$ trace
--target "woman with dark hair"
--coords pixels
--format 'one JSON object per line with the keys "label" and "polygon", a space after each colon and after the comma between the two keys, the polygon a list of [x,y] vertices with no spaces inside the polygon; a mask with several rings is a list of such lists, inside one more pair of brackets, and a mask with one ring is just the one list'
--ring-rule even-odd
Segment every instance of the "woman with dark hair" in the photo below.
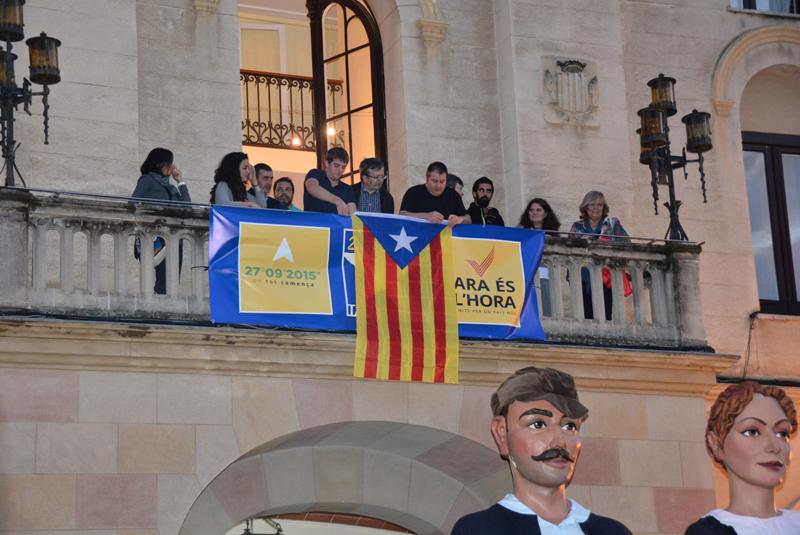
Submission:
{"label": "woman with dark hair", "polygon": [[[163,201],[191,202],[191,197],[186,184],[183,180],[180,170],[173,164],[174,156],[170,150],[163,148],[153,148],[140,167],[141,175],[131,196],[132,201],[140,201],[148,199]],[[157,294],[166,294],[166,272],[165,249],[166,241],[160,236],[155,239],[153,244],[154,252],[155,282],[153,291]],[[134,247],[134,256],[139,260],[141,252],[141,242],[137,237]],[[179,267],[182,259],[182,244],[179,244]],[[176,185],[170,184],[170,177],[175,181]]]}
{"label": "woman with dark hair", "polygon": [[748,381],[730,386],[719,395],[710,410],[706,433],[706,447],[713,460],[720,465],[727,474],[730,499],[727,509],[714,509],[687,528],[686,535],[795,535],[800,533],[800,511],[777,509],[775,502],[775,489],[784,482],[791,454],[790,437],[797,432],[797,413],[792,400],[781,388]]}
{"label": "woman with dark hair", "polygon": [[[574,222],[569,232],[571,237],[582,237],[590,240],[613,241],[630,241],[626,232],[618,218],[609,216],[609,207],[602,192],[596,191],[589,191],[584,197],[579,207],[581,218]],[[584,311],[584,317],[589,320],[594,318],[589,269],[581,268]],[[609,269],[603,268],[603,290],[605,314],[605,320],[611,320],[612,314],[612,304],[611,275]],[[630,284],[627,275],[623,273],[624,292],[626,296],[630,294]]]}
{"label": "woman with dark hair", "polygon": [[558,218],[547,201],[541,198],[536,197],[531,200],[522,214],[519,221],[519,227],[549,231],[558,231],[560,227],[560,222]]}
{"label": "woman with dark hair", "polygon": [[[131,196],[134,199],[150,199],[170,201],[192,202],[186,184],[182,179],[181,171],[173,164],[173,154],[170,150],[162,148],[153,148],[140,167],[141,175]],[[170,176],[175,180],[176,186],[170,183]]]}
{"label": "woman with dark hair", "polygon": [[[259,208],[267,208],[266,194],[261,189],[256,180],[253,166],[249,164],[248,155],[242,152],[233,152],[224,156],[215,172],[214,178],[215,184],[212,188],[210,203],[225,206],[241,206]],[[255,194],[247,193],[252,188]]]}
{"label": "woman with dark hair", "polygon": [[[551,231],[558,231],[560,228],[560,221],[547,201],[538,197],[536,197],[530,200],[525,210],[522,214],[519,221],[519,227],[536,230]],[[540,288],[541,310],[544,316],[552,316],[552,309],[550,296],[549,273],[549,269],[544,266],[540,266],[538,271]]]}

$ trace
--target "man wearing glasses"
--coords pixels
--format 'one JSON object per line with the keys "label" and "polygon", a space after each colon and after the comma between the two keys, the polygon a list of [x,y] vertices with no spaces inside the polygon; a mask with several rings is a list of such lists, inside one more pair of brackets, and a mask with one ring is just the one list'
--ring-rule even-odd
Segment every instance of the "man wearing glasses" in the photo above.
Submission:
{"label": "man wearing glasses", "polygon": [[378,158],[366,158],[360,164],[359,169],[361,181],[353,186],[354,194],[357,206],[359,212],[365,212],[386,213],[390,214],[394,213],[394,200],[391,194],[383,187],[386,176],[384,164]]}

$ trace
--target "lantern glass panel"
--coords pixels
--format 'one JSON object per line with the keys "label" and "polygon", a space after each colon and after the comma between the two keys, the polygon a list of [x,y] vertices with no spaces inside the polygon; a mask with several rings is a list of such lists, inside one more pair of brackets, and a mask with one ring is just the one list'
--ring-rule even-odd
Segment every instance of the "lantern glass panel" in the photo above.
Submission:
{"label": "lantern glass panel", "polygon": [[7,54],[5,50],[0,49],[0,85],[15,85],[15,79],[14,75],[13,64],[17,58],[17,54],[10,53],[12,65],[9,73],[9,69],[6,68]]}
{"label": "lantern glass panel", "polygon": [[60,74],[58,62],[58,48],[61,42],[43,33],[38,36],[27,40],[26,42],[29,48],[30,56],[30,78],[32,82],[40,84],[54,84],[60,82]]}
{"label": "lantern glass panel", "polygon": [[654,107],[650,107],[638,110],[641,120],[641,146],[645,148],[652,149],[663,147],[666,143],[666,137],[664,129],[664,115],[662,110]]}
{"label": "lantern glass panel", "polygon": [[665,111],[669,117],[678,112],[677,111],[674,88],[675,78],[667,77],[660,73],[659,76],[649,81],[648,85],[651,89],[651,106],[657,107]]}
{"label": "lantern glass panel", "polygon": [[24,38],[23,6],[26,0],[4,0],[0,5],[0,40],[16,42]]}
{"label": "lantern glass panel", "polygon": [[687,139],[686,150],[693,153],[704,153],[712,148],[711,134],[709,120],[711,115],[706,112],[699,112],[693,109],[693,112],[683,117],[682,120],[686,127],[686,135]]}

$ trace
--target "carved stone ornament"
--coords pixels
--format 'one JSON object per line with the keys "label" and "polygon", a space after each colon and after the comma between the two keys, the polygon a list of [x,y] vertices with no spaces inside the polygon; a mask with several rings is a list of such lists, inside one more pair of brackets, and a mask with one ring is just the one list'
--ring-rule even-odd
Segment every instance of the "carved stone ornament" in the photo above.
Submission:
{"label": "carved stone ornament", "polygon": [[449,25],[447,22],[437,20],[425,19],[418,20],[418,25],[421,31],[423,41],[426,46],[435,46],[444,41]]}
{"label": "carved stone ornament", "polygon": [[572,58],[545,56],[542,60],[543,84],[543,100],[545,111],[545,120],[552,124],[569,124],[583,126],[599,126],[597,115],[599,103],[597,68],[595,63]]}
{"label": "carved stone ornament", "polygon": [[441,20],[440,12],[437,0],[420,0],[420,6],[422,17],[417,23],[421,31],[423,41],[427,47],[438,46],[445,38],[449,25],[448,23]]}
{"label": "carved stone ornament", "polygon": [[194,5],[197,12],[203,14],[212,15],[216,13],[219,4],[219,0],[194,0]]}

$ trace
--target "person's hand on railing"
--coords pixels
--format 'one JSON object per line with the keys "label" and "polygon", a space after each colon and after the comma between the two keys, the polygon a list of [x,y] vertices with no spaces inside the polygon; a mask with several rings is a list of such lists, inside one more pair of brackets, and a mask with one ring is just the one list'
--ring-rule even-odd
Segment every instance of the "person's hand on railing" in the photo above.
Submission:
{"label": "person's hand on railing", "polygon": [[346,216],[351,215],[351,211],[348,205],[344,200],[337,198],[336,207],[338,215]]}
{"label": "person's hand on railing", "polygon": [[427,220],[432,223],[439,224],[444,222],[444,218],[442,214],[437,211],[431,211],[421,216],[422,218]]}

